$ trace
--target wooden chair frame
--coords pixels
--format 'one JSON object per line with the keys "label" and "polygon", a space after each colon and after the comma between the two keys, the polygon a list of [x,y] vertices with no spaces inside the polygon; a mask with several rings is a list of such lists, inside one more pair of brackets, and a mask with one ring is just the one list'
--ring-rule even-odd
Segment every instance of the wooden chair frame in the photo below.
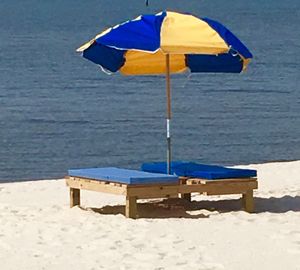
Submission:
{"label": "wooden chair frame", "polygon": [[227,179],[211,180],[195,178],[180,177],[179,184],[158,184],[136,185],[130,185],[104,180],[100,180],[78,177],[74,177],[66,176],[66,183],[70,190],[70,208],[80,204],[80,189],[123,195],[126,196],[125,216],[129,218],[138,218],[137,207],[137,199],[165,198],[176,197],[181,193],[181,198],[191,201],[191,193],[198,193],[208,195],[242,194],[242,200],[245,211],[250,213],[254,211],[254,205],[253,190],[258,188],[258,183],[256,178]]}

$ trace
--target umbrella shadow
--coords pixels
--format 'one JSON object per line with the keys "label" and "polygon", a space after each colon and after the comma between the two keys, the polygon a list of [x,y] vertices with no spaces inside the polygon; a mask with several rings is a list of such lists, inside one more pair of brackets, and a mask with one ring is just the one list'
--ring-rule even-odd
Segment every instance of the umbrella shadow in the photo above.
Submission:
{"label": "umbrella shadow", "polygon": [[[138,216],[140,218],[191,218],[189,219],[208,218],[214,212],[225,213],[229,212],[242,211],[242,203],[241,199],[230,199],[213,201],[209,200],[193,201],[189,202],[183,199],[175,198],[174,198],[137,204]],[[289,211],[300,212],[300,196],[291,196],[287,195],[282,197],[273,197],[267,198],[255,197],[255,213],[263,213],[267,212],[272,213],[285,213]],[[125,205],[121,205],[107,206],[109,205],[98,208],[88,208],[85,210],[90,210],[100,214],[109,215],[116,215],[120,214],[125,216]],[[205,213],[200,211],[206,210]]]}

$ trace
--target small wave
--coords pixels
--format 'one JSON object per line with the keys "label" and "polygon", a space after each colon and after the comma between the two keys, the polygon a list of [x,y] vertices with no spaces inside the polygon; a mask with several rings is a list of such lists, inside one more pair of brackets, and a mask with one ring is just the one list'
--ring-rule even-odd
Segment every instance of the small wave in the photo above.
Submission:
{"label": "small wave", "polygon": [[39,123],[54,124],[58,123],[67,124],[88,124],[91,122],[87,120],[64,120],[58,119],[60,120],[48,119],[39,119],[35,118],[37,119],[31,119],[27,122],[32,123]]}

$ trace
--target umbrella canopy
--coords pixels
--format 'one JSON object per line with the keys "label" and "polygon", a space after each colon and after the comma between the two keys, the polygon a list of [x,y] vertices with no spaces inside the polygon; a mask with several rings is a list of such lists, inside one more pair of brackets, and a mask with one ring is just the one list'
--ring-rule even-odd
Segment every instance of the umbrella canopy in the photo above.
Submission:
{"label": "umbrella canopy", "polygon": [[133,20],[128,21],[110,28],[102,32],[88,42],[77,49],[87,59],[99,65],[106,72],[119,72],[126,75],[166,74],[167,102],[167,120],[168,164],[170,164],[171,156],[170,122],[171,114],[170,73],[180,73],[188,70],[191,72],[210,72],[239,73],[245,70],[252,57],[252,55],[243,43],[231,32],[224,26],[218,22],[207,18],[198,18],[192,15],[168,11],[166,11],[153,15],[142,15]]}

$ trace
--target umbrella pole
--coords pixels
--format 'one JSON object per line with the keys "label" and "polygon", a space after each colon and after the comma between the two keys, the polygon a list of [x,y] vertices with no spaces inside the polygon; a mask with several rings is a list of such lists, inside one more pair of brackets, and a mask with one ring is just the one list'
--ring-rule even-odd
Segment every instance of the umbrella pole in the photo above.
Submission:
{"label": "umbrella pole", "polygon": [[170,174],[171,174],[171,139],[170,132],[171,112],[171,98],[170,79],[170,55],[168,54],[166,54],[166,86],[167,106],[167,112],[166,116],[167,124],[167,173]]}

